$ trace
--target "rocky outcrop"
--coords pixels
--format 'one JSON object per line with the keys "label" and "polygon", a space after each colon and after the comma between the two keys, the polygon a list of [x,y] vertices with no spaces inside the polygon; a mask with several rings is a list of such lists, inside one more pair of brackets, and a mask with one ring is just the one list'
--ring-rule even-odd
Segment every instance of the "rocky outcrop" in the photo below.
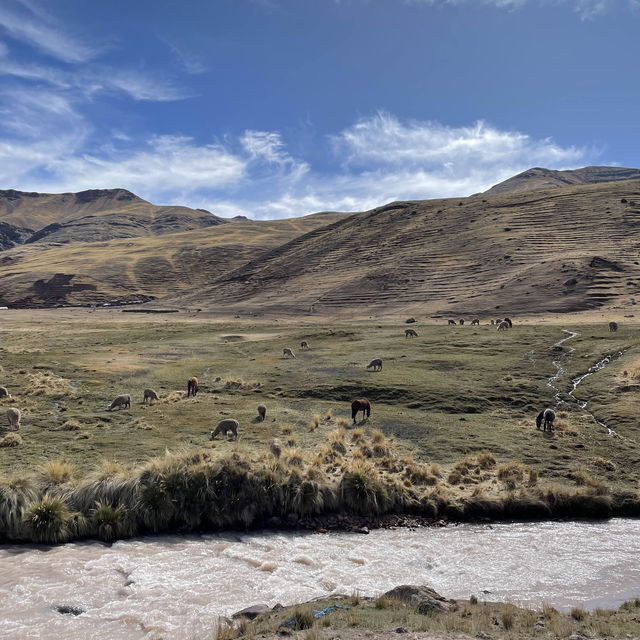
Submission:
{"label": "rocky outcrop", "polygon": [[449,610],[454,601],[445,598],[429,587],[425,586],[407,585],[401,585],[383,594],[388,598],[399,600],[415,607],[419,614],[427,615],[433,612],[445,612]]}

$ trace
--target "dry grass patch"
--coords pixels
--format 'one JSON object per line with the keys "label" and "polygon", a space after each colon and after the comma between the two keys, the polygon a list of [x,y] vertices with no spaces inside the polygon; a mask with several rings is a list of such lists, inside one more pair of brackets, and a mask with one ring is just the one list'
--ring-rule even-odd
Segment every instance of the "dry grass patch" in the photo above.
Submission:
{"label": "dry grass patch", "polygon": [[19,446],[23,444],[23,439],[18,433],[14,432],[10,432],[3,437],[0,441],[0,447],[14,447]]}
{"label": "dry grass patch", "polygon": [[74,389],[69,380],[55,375],[50,371],[39,371],[35,373],[27,374],[24,390],[25,395],[39,396],[43,395],[62,396],[69,396],[74,394]]}
{"label": "dry grass patch", "polygon": [[41,475],[46,484],[58,485],[67,483],[73,481],[73,468],[71,464],[62,460],[51,460],[44,464],[41,471]]}

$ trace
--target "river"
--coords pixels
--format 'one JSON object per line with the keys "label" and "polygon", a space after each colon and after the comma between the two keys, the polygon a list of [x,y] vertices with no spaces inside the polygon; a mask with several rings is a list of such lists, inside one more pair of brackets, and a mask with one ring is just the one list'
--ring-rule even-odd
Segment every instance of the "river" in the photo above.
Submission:
{"label": "river", "polygon": [[[73,543],[52,547],[5,545],[0,548],[0,638],[24,639],[64,638],[68,640],[171,639],[180,640],[208,638],[218,619],[252,604],[291,604],[334,593],[376,595],[400,584],[428,584],[447,597],[494,600],[539,607],[544,603],[563,609],[579,606],[588,609],[615,607],[631,597],[640,597],[640,520],[615,519],[605,522],[554,522],[448,526],[441,528],[374,530],[369,535],[345,533],[313,534],[298,532],[271,532],[153,537],[118,542],[110,546],[96,542]],[[55,609],[64,604],[85,611],[79,615],[61,614]]]}

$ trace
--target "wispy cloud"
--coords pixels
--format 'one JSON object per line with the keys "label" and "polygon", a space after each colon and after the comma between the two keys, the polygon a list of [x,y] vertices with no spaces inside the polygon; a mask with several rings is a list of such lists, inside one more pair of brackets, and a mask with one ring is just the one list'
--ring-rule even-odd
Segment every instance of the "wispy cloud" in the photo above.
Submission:
{"label": "wispy cloud", "polygon": [[37,11],[32,3],[22,2],[13,4],[13,10],[6,5],[0,6],[0,28],[11,38],[28,44],[59,60],[69,63],[83,62],[92,59],[101,51],[101,47],[92,46],[79,38],[66,33],[64,28],[52,17],[41,10]]}
{"label": "wispy cloud", "polygon": [[[306,160],[290,155],[279,132],[246,130],[238,139],[202,145],[185,136],[156,136],[140,142],[116,131],[109,144],[87,151],[90,130],[85,131],[79,142],[71,142],[74,130],[82,130],[82,122],[71,103],[50,101],[46,120],[54,124],[40,137],[23,123],[41,116],[31,96],[22,96],[23,112],[14,121],[4,122],[5,144],[0,143],[0,182],[14,187],[39,191],[69,191],[105,187],[125,187],[154,202],[202,207],[223,215],[247,215],[254,218],[292,217],[325,210],[355,211],[371,208],[392,200],[464,196],[484,189],[535,164],[559,169],[580,166],[598,156],[594,150],[561,146],[550,139],[536,139],[517,131],[504,131],[481,122],[465,127],[449,127],[436,122],[403,122],[390,114],[378,113],[328,137],[327,145],[328,161],[333,170],[316,171]],[[6,161],[13,153],[19,157],[18,165]]]}
{"label": "wispy cloud", "polygon": [[207,71],[207,68],[200,56],[165,39],[162,39],[172,52],[183,70],[187,73],[193,75],[201,74]]}
{"label": "wispy cloud", "polygon": [[409,4],[450,5],[479,4],[512,10],[520,8],[528,4],[537,4],[542,6],[557,5],[564,5],[572,7],[575,12],[579,14],[582,19],[591,19],[603,13],[612,8],[616,5],[625,4],[633,9],[638,9],[638,0],[404,0]]}

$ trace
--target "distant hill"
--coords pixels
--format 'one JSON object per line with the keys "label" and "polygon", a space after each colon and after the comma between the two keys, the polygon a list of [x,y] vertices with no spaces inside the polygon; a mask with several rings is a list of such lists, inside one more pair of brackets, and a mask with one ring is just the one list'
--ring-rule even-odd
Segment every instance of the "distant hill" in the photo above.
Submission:
{"label": "distant hill", "polygon": [[396,202],[334,222],[269,251],[201,289],[166,299],[177,304],[194,304],[237,312],[303,313],[310,311],[332,315],[418,314],[499,317],[506,314],[575,311],[615,304],[630,304],[635,295],[640,301],[640,181],[627,180],[601,184],[575,185],[523,193],[487,194],[458,199]]}
{"label": "distant hill", "polygon": [[513,193],[582,184],[590,184],[626,180],[640,180],[640,169],[605,166],[590,166],[579,169],[560,171],[537,167],[529,169],[490,188],[485,194]]}
{"label": "distant hill", "polygon": [[[287,220],[263,221],[244,220],[172,233],[165,228],[165,233],[132,237],[120,237],[105,241],[70,241],[63,244],[40,241],[17,245],[0,253],[0,305],[31,307],[77,304],[92,304],[119,303],[156,298],[185,291],[201,291],[213,281],[266,251],[317,228],[342,218],[345,214],[316,214]],[[97,216],[97,229],[104,220]],[[153,231],[153,220],[148,228]]]}
{"label": "distant hill", "polygon": [[227,221],[208,212],[180,206],[156,206],[123,189],[96,189],[77,193],[45,194],[10,190],[0,191],[0,251],[20,244],[36,242],[61,243],[107,241],[115,238],[144,237],[215,226]]}

